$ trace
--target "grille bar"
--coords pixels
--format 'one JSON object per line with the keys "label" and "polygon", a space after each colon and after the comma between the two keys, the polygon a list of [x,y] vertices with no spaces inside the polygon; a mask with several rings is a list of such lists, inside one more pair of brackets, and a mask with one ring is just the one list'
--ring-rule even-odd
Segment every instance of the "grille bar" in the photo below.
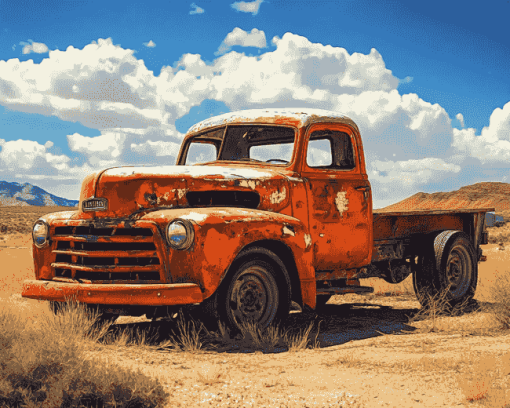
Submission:
{"label": "grille bar", "polygon": [[62,262],[56,262],[51,264],[52,268],[68,269],[82,271],[93,272],[97,272],[98,270],[106,272],[135,272],[154,271],[160,265],[136,266],[114,266],[116,265],[108,266],[85,266]]}
{"label": "grille bar", "polygon": [[85,242],[116,243],[120,243],[141,242],[153,242],[153,237],[137,236],[108,236],[86,235],[55,235],[51,237],[56,241],[70,241]]}
{"label": "grille bar", "polygon": [[67,255],[71,255],[87,257],[124,257],[128,258],[133,257],[149,258],[158,256],[156,251],[139,250],[123,251],[93,251],[59,250],[54,250],[53,253],[58,254]]}

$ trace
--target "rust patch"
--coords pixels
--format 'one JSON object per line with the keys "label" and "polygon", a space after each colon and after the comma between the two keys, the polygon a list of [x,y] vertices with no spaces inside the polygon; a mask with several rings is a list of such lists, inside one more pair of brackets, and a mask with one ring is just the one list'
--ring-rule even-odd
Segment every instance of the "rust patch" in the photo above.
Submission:
{"label": "rust patch", "polygon": [[305,246],[307,249],[311,246],[312,242],[312,240],[311,235],[307,234],[304,235]]}

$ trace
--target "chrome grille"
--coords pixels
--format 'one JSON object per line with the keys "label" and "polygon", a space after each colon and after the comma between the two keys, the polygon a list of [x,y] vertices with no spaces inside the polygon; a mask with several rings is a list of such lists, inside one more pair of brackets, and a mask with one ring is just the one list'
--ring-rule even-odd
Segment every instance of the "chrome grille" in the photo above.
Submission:
{"label": "chrome grille", "polygon": [[81,226],[70,226],[56,227],[51,237],[53,260],[51,265],[54,270],[54,277],[93,283],[154,283],[162,281],[163,267],[154,240],[153,231],[149,228],[134,227],[130,228],[119,227],[103,227]]}

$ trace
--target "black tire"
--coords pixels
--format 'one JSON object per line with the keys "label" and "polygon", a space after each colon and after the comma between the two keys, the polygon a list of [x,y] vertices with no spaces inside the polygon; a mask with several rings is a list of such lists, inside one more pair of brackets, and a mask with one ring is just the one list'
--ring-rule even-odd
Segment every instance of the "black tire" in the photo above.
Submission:
{"label": "black tire", "polygon": [[214,300],[219,320],[223,322],[234,332],[238,332],[242,324],[250,321],[256,323],[263,329],[273,324],[277,324],[284,320],[289,314],[291,300],[290,281],[287,271],[283,263],[272,251],[258,247],[253,247],[241,253],[233,263],[227,275],[214,296]]}
{"label": "black tire", "polygon": [[316,298],[316,310],[323,310],[327,302],[331,299],[332,295],[317,295]]}
{"label": "black tire", "polygon": [[422,306],[427,306],[431,298],[445,292],[445,302],[452,307],[471,300],[475,294],[478,277],[478,266],[473,246],[469,238],[465,233],[458,231],[443,231],[427,242],[423,251],[418,260],[413,276],[413,286]]}

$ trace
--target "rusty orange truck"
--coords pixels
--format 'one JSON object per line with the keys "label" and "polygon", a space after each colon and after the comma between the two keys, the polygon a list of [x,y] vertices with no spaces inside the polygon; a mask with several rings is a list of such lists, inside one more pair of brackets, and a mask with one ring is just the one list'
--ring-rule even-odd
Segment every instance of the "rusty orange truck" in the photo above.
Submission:
{"label": "rusty orange truck", "polygon": [[264,327],[288,315],[292,300],[304,308],[315,309],[336,294],[372,292],[372,288],[359,285],[362,278],[379,277],[391,283],[399,283],[412,273],[415,291],[422,296],[447,290],[449,304],[457,304],[473,297],[476,289],[478,262],[485,259],[479,246],[488,242],[484,215],[493,208],[386,212],[372,210],[372,190],[366,171],[362,141],[357,125],[346,116],[322,110],[260,109],[229,113],[205,120],[191,127],[184,139],[175,165],[160,167],[120,167],[97,171],[83,180],[78,210],[44,215],[33,227],[33,251],[35,279],[24,282],[22,297],[49,300],[54,310],[68,297],[100,309],[109,319],[121,315],[146,315],[151,318],[172,314],[183,305],[194,305],[212,319],[222,320],[234,329],[249,319]]}

